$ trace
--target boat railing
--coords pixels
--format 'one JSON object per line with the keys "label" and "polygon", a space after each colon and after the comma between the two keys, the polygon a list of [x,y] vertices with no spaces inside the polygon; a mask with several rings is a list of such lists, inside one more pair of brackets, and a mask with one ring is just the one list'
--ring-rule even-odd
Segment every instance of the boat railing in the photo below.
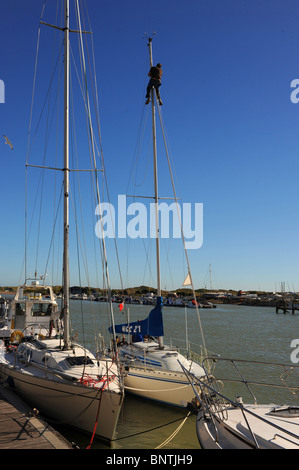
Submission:
{"label": "boat railing", "polygon": [[[230,358],[226,358],[214,355],[215,356],[208,356],[203,359],[202,364],[203,368],[207,371],[209,370],[211,362],[215,363],[214,372],[215,375],[216,364],[225,363],[233,367],[233,370],[237,373],[237,377],[228,377],[227,373],[221,376],[217,375],[217,383],[236,383],[234,384],[240,383],[244,385],[253,399],[255,404],[257,404],[257,399],[252,389],[253,386],[281,389],[286,389],[293,395],[299,396],[299,365],[291,364],[293,365],[279,363],[253,360],[247,360]],[[275,369],[281,371],[276,373],[280,381],[279,383],[270,383],[265,381],[261,382],[253,379],[249,379],[248,375],[245,377],[241,370],[241,366],[258,368],[259,367],[263,367],[263,371],[266,371],[265,367],[271,368],[271,371]],[[294,384],[287,384],[287,378],[293,379]]]}
{"label": "boat railing", "polygon": [[[229,407],[240,408],[244,419],[253,441],[253,445],[257,448],[259,448],[256,438],[248,420],[248,415],[252,416],[273,428],[277,429],[276,436],[281,431],[284,435],[284,440],[286,434],[291,438],[296,440],[299,447],[299,436],[264,418],[250,410],[244,405],[241,397],[237,397],[233,400],[224,395],[220,391],[220,386],[223,380],[228,380],[222,378],[220,379],[212,376],[207,373],[205,377],[200,378],[196,377],[191,373],[181,364],[180,364],[192,387],[196,397],[199,408],[201,408],[206,418],[208,418],[212,424],[214,431],[216,443],[218,440],[218,429],[216,425],[216,420],[226,421],[227,417],[227,411]],[[277,385],[269,384],[253,381],[247,381],[240,372],[236,364],[237,362],[246,363],[251,363],[263,365],[279,366],[285,368],[293,368],[293,366],[288,366],[281,364],[257,361],[236,360],[232,359],[215,357],[209,357],[210,360],[220,361],[222,360],[232,363],[240,376],[239,382],[242,382],[250,392],[256,404],[256,397],[250,389],[250,385],[264,385],[277,387]],[[299,366],[294,366],[294,370],[299,373]],[[282,388],[290,389],[288,386],[282,385]],[[294,388],[292,388],[292,393],[294,392]],[[297,386],[297,392],[299,389]]]}
{"label": "boat railing", "polygon": [[[176,350],[190,361],[202,365],[203,360],[207,363],[206,368],[211,375],[215,366],[214,356],[212,352],[207,350],[201,344],[199,345],[188,341],[182,345],[183,341],[182,339],[174,338],[170,338],[170,347]],[[173,346],[173,341],[175,341],[178,346]],[[199,349],[199,353],[192,348]]]}

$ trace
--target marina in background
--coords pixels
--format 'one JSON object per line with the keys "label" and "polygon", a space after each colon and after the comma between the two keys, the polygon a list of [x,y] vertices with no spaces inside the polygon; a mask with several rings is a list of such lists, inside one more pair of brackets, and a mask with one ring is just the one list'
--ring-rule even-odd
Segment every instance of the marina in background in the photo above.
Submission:
{"label": "marina in background", "polygon": [[[285,313],[293,310],[295,313],[299,307],[299,293],[295,292],[279,292],[249,291],[227,289],[212,290],[204,289],[195,289],[196,297],[199,307],[205,307],[207,308],[221,304],[227,304],[255,306],[275,307],[278,314],[281,309]],[[111,289],[112,301],[116,303],[152,305],[156,298],[156,289],[150,286],[139,286],[135,287],[122,289]],[[170,291],[162,290],[163,302],[163,306],[180,307],[193,307],[192,303],[193,297],[189,289],[178,288],[176,291]],[[99,302],[107,302],[107,296],[106,292],[98,288],[88,287],[70,286],[70,296],[72,300],[89,300]],[[4,298],[8,298],[16,293],[17,287],[9,286],[2,286],[0,289],[0,294]],[[61,296],[62,286],[54,286],[53,290],[58,298]]]}

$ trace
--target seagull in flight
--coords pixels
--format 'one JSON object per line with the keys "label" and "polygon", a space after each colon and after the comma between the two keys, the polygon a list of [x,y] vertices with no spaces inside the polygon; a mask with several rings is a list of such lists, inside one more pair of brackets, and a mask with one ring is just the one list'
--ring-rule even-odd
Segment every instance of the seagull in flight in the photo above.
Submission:
{"label": "seagull in flight", "polygon": [[13,150],[13,146],[9,139],[8,140],[7,136],[3,135],[3,136],[6,140],[6,142],[5,143],[9,145],[11,148],[11,150]]}

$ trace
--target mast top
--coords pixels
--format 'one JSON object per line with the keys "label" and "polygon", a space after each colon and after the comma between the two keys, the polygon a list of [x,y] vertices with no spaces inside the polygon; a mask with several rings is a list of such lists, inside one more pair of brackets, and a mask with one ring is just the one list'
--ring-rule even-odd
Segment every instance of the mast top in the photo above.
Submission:
{"label": "mast top", "polygon": [[148,39],[148,45],[147,43],[148,47],[151,43],[153,39],[153,36],[156,35],[156,31],[155,33],[154,31],[151,38],[146,32],[145,35]]}

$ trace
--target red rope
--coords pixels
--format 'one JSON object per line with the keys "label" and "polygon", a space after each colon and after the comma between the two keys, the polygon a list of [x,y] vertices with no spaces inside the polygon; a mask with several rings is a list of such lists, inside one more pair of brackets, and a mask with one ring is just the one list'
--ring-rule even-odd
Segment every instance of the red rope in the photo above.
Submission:
{"label": "red rope", "polygon": [[103,377],[99,380],[94,379],[87,374],[85,373],[79,380],[80,385],[91,387],[96,387],[97,384],[99,384],[103,383],[103,388],[105,388],[107,384],[108,383],[114,380],[115,376],[115,375],[107,377],[108,376],[101,376]]}
{"label": "red rope", "polygon": [[98,424],[98,420],[100,408],[101,402],[104,386],[103,387],[101,390],[101,395],[99,401],[99,405],[98,407],[96,419],[94,427],[92,436],[89,444],[86,449],[90,449],[93,442],[96,430]]}
{"label": "red rope", "polygon": [[[103,382],[103,385],[101,389],[101,394],[100,396],[96,419],[93,431],[90,442],[86,449],[90,449],[94,439],[98,423],[98,421],[100,409],[101,402],[104,389],[106,388],[110,381],[114,380],[115,376],[115,375],[109,377],[108,374],[109,371],[112,366],[113,362],[112,363],[109,369],[108,368],[107,376],[102,376],[101,380],[97,381],[96,380],[91,378],[88,374],[84,374],[81,378],[79,382],[83,385],[87,386],[91,386],[92,383],[93,387],[102,382]],[[84,379],[84,377],[85,376],[88,378]]]}

